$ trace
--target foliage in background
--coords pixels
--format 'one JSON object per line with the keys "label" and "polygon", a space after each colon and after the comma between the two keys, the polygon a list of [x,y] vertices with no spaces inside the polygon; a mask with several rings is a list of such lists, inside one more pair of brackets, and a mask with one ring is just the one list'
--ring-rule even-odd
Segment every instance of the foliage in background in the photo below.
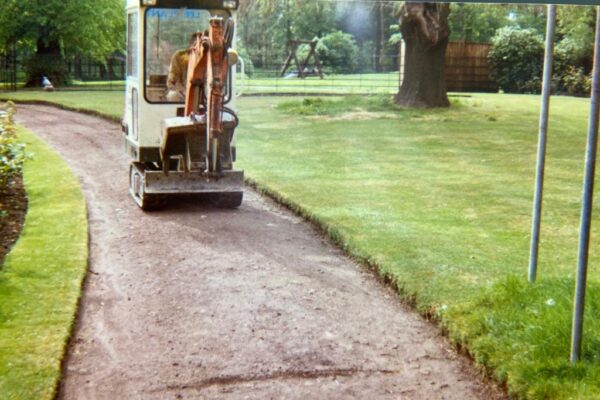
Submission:
{"label": "foliage in background", "polygon": [[324,66],[328,67],[335,73],[354,73],[358,65],[358,57],[359,49],[352,35],[339,31],[335,31],[321,38],[317,46],[317,50],[320,59]]}
{"label": "foliage in background", "polygon": [[508,93],[539,93],[541,84],[541,76],[543,67],[544,45],[542,37],[532,29],[523,29],[516,27],[505,27],[498,30],[496,34],[492,39],[492,47],[489,54],[489,58],[492,76],[503,90]]}
{"label": "foliage in background", "polygon": [[569,60],[574,67],[583,67],[587,73],[592,69],[592,56],[593,50],[596,7],[590,6],[576,6],[562,5],[557,7],[557,36],[560,41],[559,46],[569,50]]}
{"label": "foliage in background", "polygon": [[495,34],[497,29],[510,24],[509,15],[509,11],[505,5],[481,4],[459,3],[452,3],[449,18],[451,33],[450,40],[481,43],[489,43]]}
{"label": "foliage in background", "polygon": [[254,69],[254,65],[251,57],[244,45],[240,42],[238,40],[238,43],[236,47],[236,50],[242,59],[244,63],[244,71],[247,76],[250,77],[253,75]]}
{"label": "foliage in background", "polygon": [[[397,70],[397,63],[391,56],[396,53],[396,47],[389,44],[390,26],[397,21],[391,12],[394,2],[326,2],[307,0],[294,1],[290,0],[241,0],[238,21],[239,40],[246,49],[256,68],[276,70],[280,68],[288,53],[288,43],[290,39],[309,40],[322,38],[333,32],[341,31],[352,36],[359,50],[357,54],[358,68],[361,72],[374,71]],[[346,70],[345,66],[338,67]]]}
{"label": "foliage in background", "polygon": [[559,90],[569,95],[576,96],[589,96],[591,89],[591,75],[585,73],[583,68],[578,68],[573,66],[569,66],[558,76],[557,80],[559,83]]}
{"label": "foliage in background", "polygon": [[30,52],[28,63],[28,84],[38,85],[41,74],[46,74],[55,83],[63,82],[65,74],[64,60],[76,55],[89,56],[96,60],[103,60],[114,51],[124,49],[125,26],[124,9],[124,0],[79,0],[75,1],[51,0],[40,2],[36,0],[5,0],[0,3],[0,51],[4,46],[15,45],[21,50]]}
{"label": "foliage in background", "polygon": [[545,34],[546,26],[546,18],[547,6],[544,4],[512,4],[508,6],[509,12],[508,18],[512,22],[508,25],[524,29],[531,29],[541,35]]}
{"label": "foliage in background", "polygon": [[0,188],[7,185],[13,176],[20,173],[26,157],[25,152],[25,145],[18,140],[16,132],[16,128],[14,122],[14,114],[15,110],[13,102],[9,102],[6,106],[6,110],[4,114],[0,114]]}
{"label": "foliage in background", "polygon": [[253,64],[261,68],[271,66],[274,61],[284,59],[288,51],[288,42],[293,39],[306,40],[311,40],[316,37],[321,37],[336,29],[336,3],[325,2],[280,0],[254,0],[252,1],[242,1],[238,21],[239,39],[252,57]]}
{"label": "foliage in background", "polygon": [[595,7],[559,6],[557,10],[558,17],[557,24],[557,37],[559,41],[555,47],[555,60],[553,73],[555,90],[571,95],[589,95],[591,87],[591,74],[593,50],[595,15]]}

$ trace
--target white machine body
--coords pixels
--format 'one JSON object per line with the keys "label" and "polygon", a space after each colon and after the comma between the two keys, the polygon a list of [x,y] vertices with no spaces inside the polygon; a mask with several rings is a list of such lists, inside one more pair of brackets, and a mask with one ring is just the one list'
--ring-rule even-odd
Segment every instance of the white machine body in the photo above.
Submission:
{"label": "white machine body", "polygon": [[[166,96],[168,91],[166,83],[172,56],[176,51],[186,49],[191,35],[196,32],[207,30],[209,18],[213,16],[221,16],[235,20],[238,0],[127,0],[127,68],[125,106],[125,112],[122,124],[126,151],[135,162],[160,162],[159,151],[161,136],[161,123],[164,119],[178,116],[178,109],[184,108],[184,99],[176,101],[168,101]],[[228,107],[235,110],[235,74],[229,74],[226,101]],[[231,145],[235,149],[235,136]]]}

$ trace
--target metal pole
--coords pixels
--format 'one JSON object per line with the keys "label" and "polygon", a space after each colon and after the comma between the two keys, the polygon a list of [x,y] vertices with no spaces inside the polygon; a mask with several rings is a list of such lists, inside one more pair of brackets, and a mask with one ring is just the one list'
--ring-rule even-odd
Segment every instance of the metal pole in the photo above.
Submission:
{"label": "metal pole", "polygon": [[600,7],[598,7],[597,13],[593,71],[592,76],[592,87],[590,111],[588,137],[586,155],[582,208],[581,215],[579,248],[574,311],[572,331],[571,354],[571,362],[575,363],[580,360],[581,354],[586,285],[592,211],[593,193],[598,137],[598,124],[600,108]]}
{"label": "metal pole", "polygon": [[550,98],[553,61],[554,37],[555,35],[556,5],[548,5],[545,54],[541,107],[541,111],[540,115],[537,159],[535,189],[533,208],[530,255],[529,264],[529,282],[534,283],[536,279],[538,258],[542,203],[545,163]]}

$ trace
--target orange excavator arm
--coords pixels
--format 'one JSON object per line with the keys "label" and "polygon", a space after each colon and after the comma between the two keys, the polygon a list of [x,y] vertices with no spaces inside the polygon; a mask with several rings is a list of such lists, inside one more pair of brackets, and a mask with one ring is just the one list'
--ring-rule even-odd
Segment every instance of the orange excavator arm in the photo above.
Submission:
{"label": "orange excavator arm", "polygon": [[[192,114],[202,115],[206,114],[208,125],[208,135],[206,143],[209,147],[208,153],[211,155],[210,170],[215,171],[219,170],[218,161],[218,142],[223,130],[222,123],[224,88],[228,72],[228,63],[227,54],[232,35],[233,25],[226,25],[223,19],[219,17],[213,17],[210,21],[210,28],[208,32],[196,35],[196,39],[189,51],[188,76],[186,84],[186,91],[185,116],[192,116]],[[205,97],[208,104],[203,104]]]}
{"label": "orange excavator arm", "polygon": [[200,113],[199,109],[204,95],[204,90],[207,72],[208,60],[208,51],[210,47],[209,37],[207,32],[196,35],[195,41],[189,49],[189,58],[187,76],[185,99],[185,115],[188,116],[194,113]]}

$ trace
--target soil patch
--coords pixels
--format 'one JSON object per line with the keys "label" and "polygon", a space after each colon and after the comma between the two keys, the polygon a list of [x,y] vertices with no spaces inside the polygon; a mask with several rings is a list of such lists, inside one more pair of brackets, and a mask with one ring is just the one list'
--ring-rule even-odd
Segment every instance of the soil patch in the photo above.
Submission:
{"label": "soil patch", "polygon": [[27,198],[21,175],[17,175],[11,179],[6,187],[0,187],[0,269],[3,264],[4,258],[18,239],[24,223],[27,209]]}
{"label": "soil patch", "polygon": [[329,116],[325,115],[314,116],[310,116],[307,118],[314,120],[325,121],[329,122],[334,121],[363,121],[377,119],[396,119],[399,117],[392,113],[365,111],[367,110],[358,109],[357,110],[346,112],[340,115]]}

